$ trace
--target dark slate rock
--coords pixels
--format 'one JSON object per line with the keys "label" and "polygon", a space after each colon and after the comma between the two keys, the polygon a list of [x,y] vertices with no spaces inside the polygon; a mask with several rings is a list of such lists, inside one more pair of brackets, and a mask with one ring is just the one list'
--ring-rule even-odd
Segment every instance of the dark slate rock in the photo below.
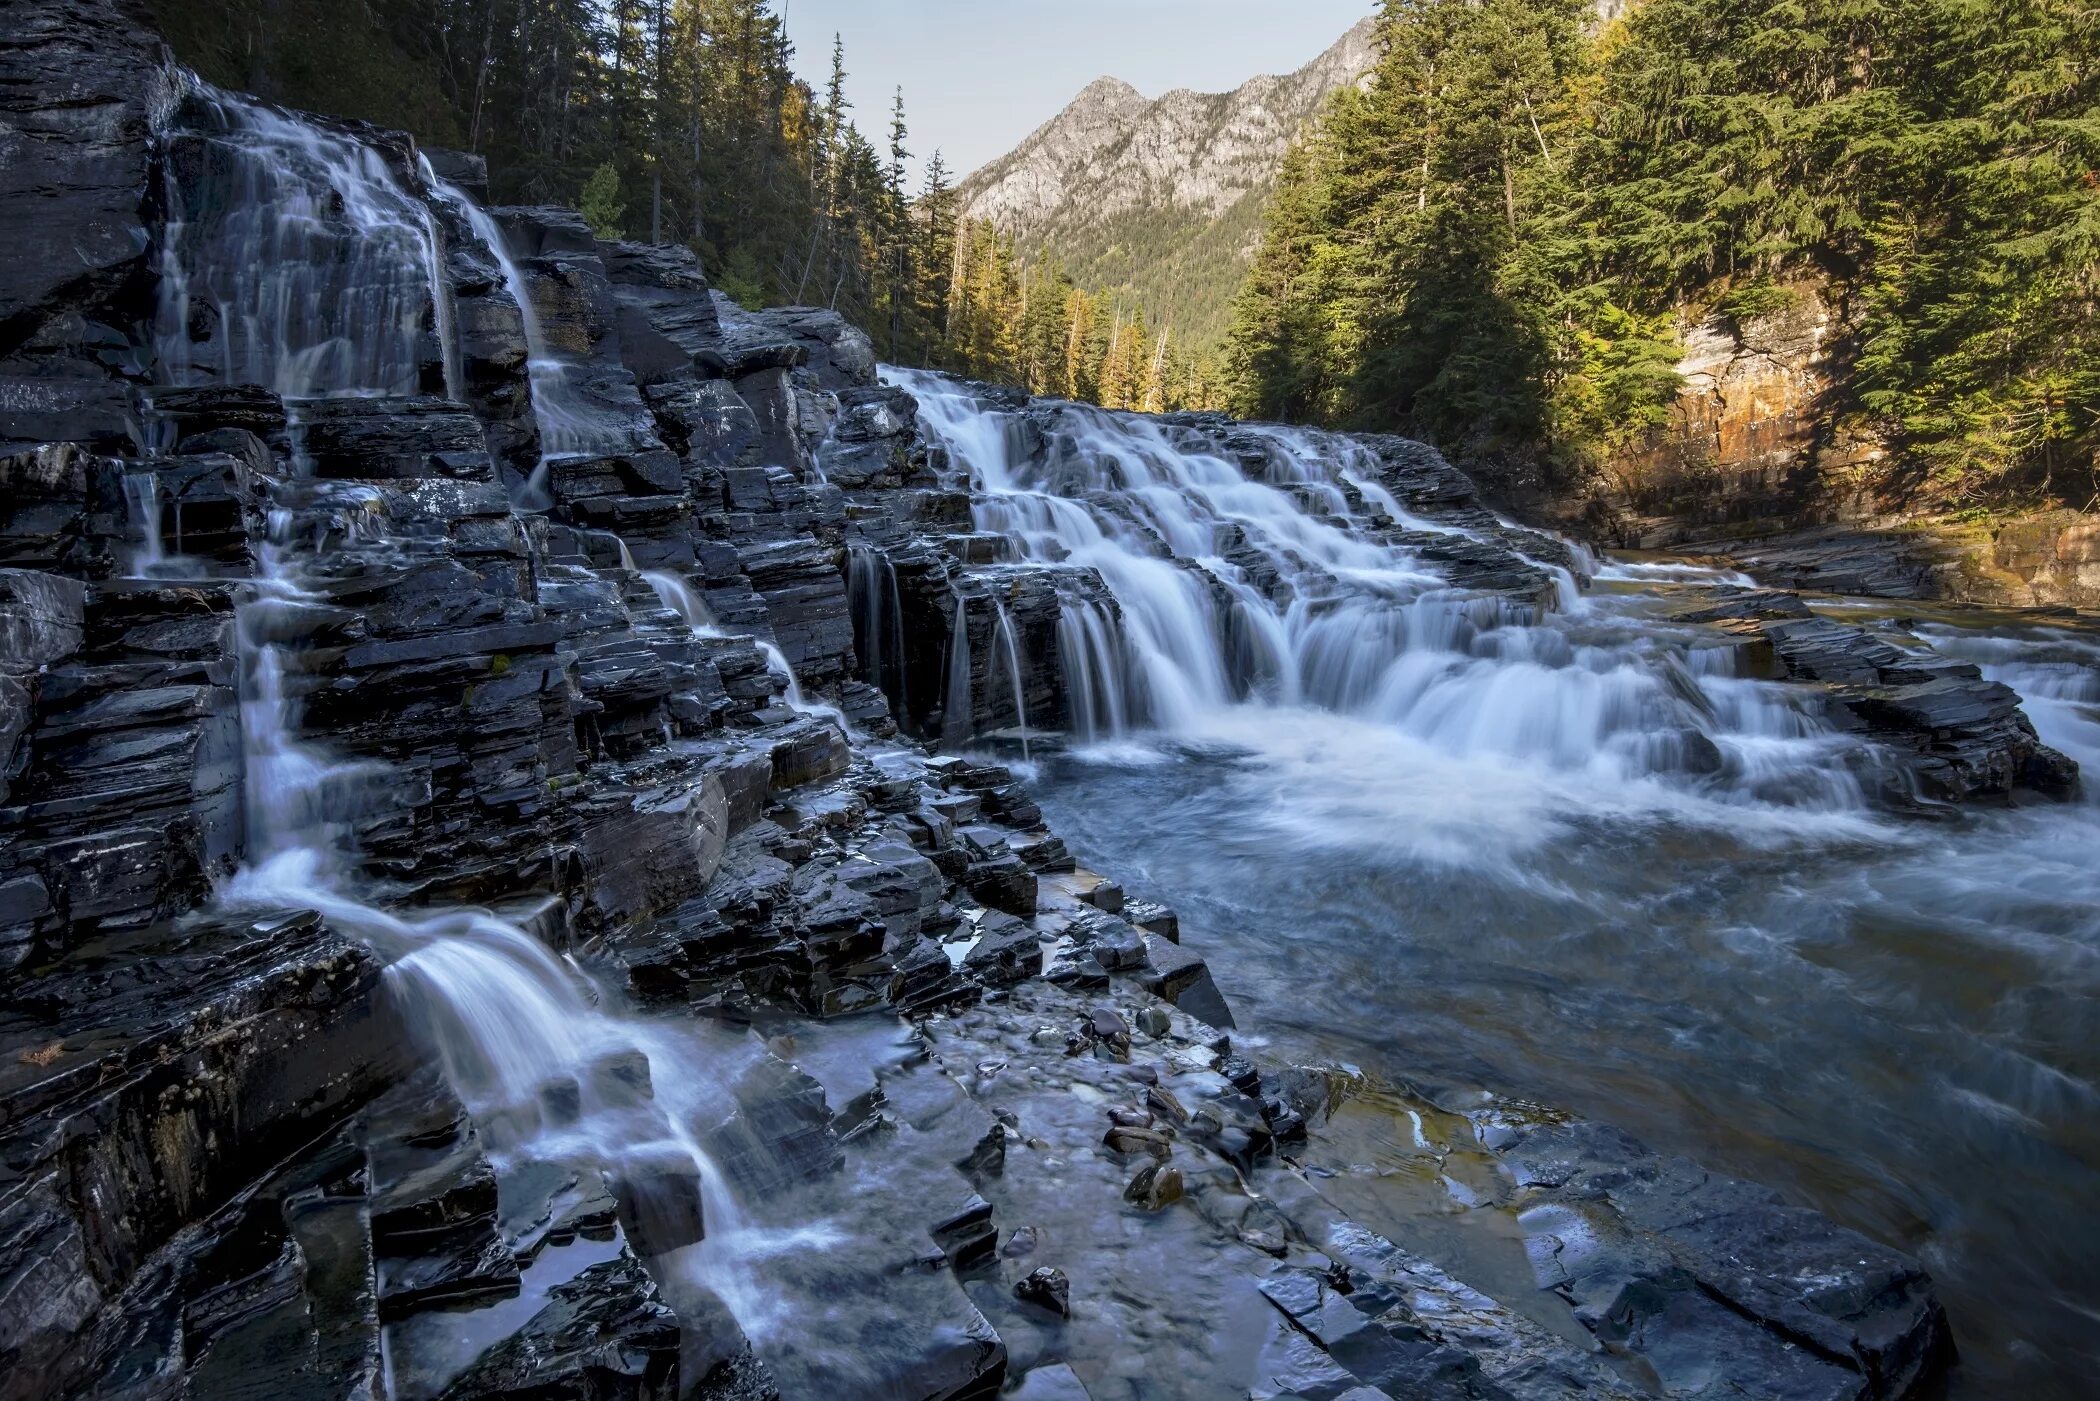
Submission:
{"label": "dark slate rock", "polygon": [[591,1266],[569,1281],[553,1286],[542,1309],[450,1383],[441,1394],[450,1401],[673,1401],[679,1393],[680,1322],[634,1256],[624,1253],[613,1260]]}
{"label": "dark slate rock", "polygon": [[[1599,1330],[1647,1330],[1688,1367],[1695,1356],[1738,1377],[1737,1385],[1788,1395],[1906,1396],[1945,1359],[1947,1322],[1918,1263],[1806,1210],[1786,1206],[1770,1191],[1708,1173],[1688,1161],[1653,1155],[1625,1133],[1592,1122],[1529,1127],[1499,1151],[1526,1192],[1526,1227],[1570,1243],[1542,1257],[1553,1262],[1541,1281],[1570,1295]],[[1807,1368],[1775,1355],[1774,1338],[1789,1340],[1811,1354]],[[1805,1371],[1808,1375],[1782,1386],[1780,1379]]]}
{"label": "dark slate rock", "polygon": [[442,477],[479,481],[493,480],[494,470],[480,424],[468,409],[441,399],[421,398],[353,398],[304,401],[291,406],[298,441],[315,474],[325,478],[358,479],[396,479]]}
{"label": "dark slate rock", "polygon": [[1041,971],[1042,959],[1040,936],[1034,928],[1011,914],[989,913],[978,924],[978,939],[964,959],[964,967],[988,983],[995,985],[1010,984],[1036,975]]}
{"label": "dark slate rock", "polygon": [[424,157],[429,161],[432,171],[439,179],[462,189],[479,198],[486,195],[489,177],[486,157],[480,154],[427,146],[420,148]]}
{"label": "dark slate rock", "polygon": [[0,205],[9,210],[9,255],[0,261],[0,355],[6,355],[74,310],[100,317],[127,282],[144,270],[150,240],[143,216],[153,173],[149,123],[170,101],[170,80],[158,40],[115,0],[55,0],[12,9],[0,41],[0,89],[7,93],[0,140],[11,154],[0,165]]}
{"label": "dark slate rock", "polygon": [[1177,944],[1156,937],[1147,939],[1149,969],[1141,978],[1147,990],[1174,1004],[1198,1019],[1216,1027],[1228,1029],[1235,1026],[1230,1011],[1205,962],[1199,956]]}
{"label": "dark slate rock", "polygon": [[128,386],[115,380],[77,377],[0,375],[0,452],[46,443],[76,443],[92,451],[122,455],[140,450],[142,430],[133,394]]}

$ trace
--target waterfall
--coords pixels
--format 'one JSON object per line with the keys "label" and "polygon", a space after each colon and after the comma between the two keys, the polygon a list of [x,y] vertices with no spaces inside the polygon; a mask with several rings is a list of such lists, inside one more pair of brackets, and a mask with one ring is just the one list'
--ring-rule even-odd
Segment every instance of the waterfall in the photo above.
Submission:
{"label": "waterfall", "polygon": [[[1022,412],[981,402],[967,386],[931,373],[888,369],[886,378],[918,397],[920,421],[972,495],[974,528],[1007,536],[1020,559],[1000,569],[1046,571],[1061,582],[1060,659],[1074,735],[1086,742],[1141,728],[1194,739],[1241,707],[1315,712],[1381,726],[1454,758],[1507,761],[1618,784],[1660,777],[1742,801],[1777,795],[1814,808],[1854,809],[1864,802],[1841,745],[1799,696],[1736,671],[1736,654],[1691,630],[1628,614],[1615,598],[1589,598],[1567,566],[1523,555],[1525,539],[1476,507],[1439,521],[1410,510],[1380,478],[1386,467],[1366,444],[1337,435],[1269,425],[1182,425],[1078,405],[1042,404]],[[1541,579],[1537,600],[1454,586],[1441,559],[1452,551],[1500,559]],[[948,672],[948,743],[968,737],[969,660],[960,602]],[[993,637],[1010,674],[1018,670],[1010,622],[1001,606]],[[1090,577],[1106,589],[1114,608],[1077,601]],[[1692,669],[1681,658],[1702,648],[1710,654]]]}
{"label": "waterfall", "polygon": [[545,331],[527,279],[495,217],[457,187],[441,180],[433,180],[433,189],[454,206],[496,260],[506,288],[519,308],[527,349],[527,368],[533,409],[539,437],[539,463],[527,482],[515,493],[514,504],[523,511],[543,511],[551,508],[550,463],[561,459],[589,456],[618,450],[621,444],[593,410],[578,379],[581,368],[555,350]]}
{"label": "waterfall", "polygon": [[1008,611],[1000,600],[994,595],[995,623],[993,644],[1003,651],[1010,685],[1016,709],[1016,716],[1025,762],[1030,756],[1029,729],[1021,666],[1013,628]]}
{"label": "waterfall", "polygon": [[1128,713],[1121,683],[1128,669],[1116,651],[1118,640],[1113,618],[1094,600],[1069,600],[1062,602],[1058,630],[1060,659],[1068,707],[1068,723],[1084,744],[1124,733],[1128,726]]}
{"label": "waterfall", "polygon": [[971,660],[968,633],[967,598],[958,591],[955,613],[949,641],[949,661],[944,697],[942,740],[951,745],[965,741],[972,734],[974,694],[971,681]]}
{"label": "waterfall", "polygon": [[765,659],[769,670],[785,682],[784,699],[790,708],[800,713],[825,717],[832,720],[849,736],[855,733],[843,710],[825,702],[811,699],[806,695],[788,658],[778,645],[762,638],[750,639]]}
{"label": "waterfall", "polygon": [[904,638],[904,613],[895,566],[881,549],[857,544],[848,547],[848,596],[862,678],[885,693],[897,715],[908,715],[909,697]]}
{"label": "waterfall", "polygon": [[[675,575],[661,571],[645,571],[641,576],[652,588],[665,608],[676,614],[697,638],[716,639],[730,637],[714,621],[711,614],[695,591]],[[753,637],[748,639],[765,660],[769,670],[784,680],[784,698],[789,707],[797,712],[829,718],[850,736],[854,731],[843,711],[837,707],[807,698],[789,660],[777,645],[764,639]],[[624,566],[632,570],[633,562],[622,544]]]}
{"label": "waterfall", "polygon": [[[159,253],[154,345],[165,383],[261,383],[288,400],[342,394],[410,395],[419,392],[426,316],[437,339],[448,394],[456,397],[458,356],[437,229],[428,206],[411,194],[377,148],[188,77],[168,140],[175,153],[164,163],[165,235]],[[194,334],[201,329],[213,355],[199,364]]]}
{"label": "waterfall", "polygon": [[665,608],[679,616],[681,620],[697,637],[714,638],[724,635],[714,622],[712,615],[698,595],[686,582],[675,575],[665,571],[644,571],[642,576],[655,592]]}
{"label": "waterfall", "polygon": [[[313,909],[384,959],[388,983],[468,1110],[505,1127],[505,1154],[589,1166],[613,1177],[668,1156],[688,1162],[700,1184],[709,1282],[736,1309],[752,1303],[737,1249],[742,1214],[695,1134],[736,1109],[695,1046],[674,1031],[614,1011],[581,972],[520,927],[477,909],[390,910],[362,893],[356,825],[393,804],[400,780],[382,763],[338,757],[301,740],[302,649],[331,615],[318,579],[333,550],[392,547],[381,490],[298,475],[261,483],[271,503],[254,574],[235,610],[245,777],[246,861],[219,892],[230,909]],[[288,400],[295,424],[297,399],[417,393],[429,334],[435,333],[449,393],[458,394],[458,351],[438,223],[373,146],[192,81],[168,140],[183,150],[167,162],[168,230],[159,253],[155,340],[164,383],[262,383]],[[150,473],[124,484],[140,536],[139,573],[172,569],[162,527],[160,485]],[[653,1098],[602,1090],[592,1069],[610,1056],[640,1054],[650,1063]],[[555,1081],[580,1087],[580,1115],[546,1118],[540,1092]],[[612,537],[626,568],[635,564],[623,541]],[[689,623],[707,625],[695,598]]]}
{"label": "waterfall", "polygon": [[154,578],[165,564],[166,556],[162,519],[162,505],[158,473],[142,472],[125,476],[124,487],[132,522],[138,529],[140,543],[131,563],[131,572],[135,577]]}

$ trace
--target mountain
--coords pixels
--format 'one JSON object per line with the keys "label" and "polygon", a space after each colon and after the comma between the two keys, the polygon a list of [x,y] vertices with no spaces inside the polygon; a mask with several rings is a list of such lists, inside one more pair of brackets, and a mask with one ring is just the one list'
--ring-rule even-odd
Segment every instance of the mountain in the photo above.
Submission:
{"label": "mountain", "polygon": [[1260,216],[1284,152],[1333,91],[1363,78],[1376,62],[1375,21],[1367,17],[1311,63],[1289,75],[1256,77],[1227,94],[1174,90],[1153,101],[1122,80],[1101,77],[1012,151],[975,172],[960,186],[964,213],[1016,233],[1024,251],[1054,255],[1086,288],[1122,291],[1196,343],[1213,343],[1223,331],[1230,300],[1258,238]]}

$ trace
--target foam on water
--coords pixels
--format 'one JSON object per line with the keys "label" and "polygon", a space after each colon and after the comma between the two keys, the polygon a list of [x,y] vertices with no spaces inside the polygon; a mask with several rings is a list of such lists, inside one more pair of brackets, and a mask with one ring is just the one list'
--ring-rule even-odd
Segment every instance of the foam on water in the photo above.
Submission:
{"label": "foam on water", "polygon": [[[1554,800],[1526,808],[1634,812],[1772,831],[1873,831],[1855,773],[1859,746],[1831,729],[1796,693],[1738,673],[1736,653],[1689,629],[1670,629],[1620,601],[1590,600],[1567,565],[1530,556],[1549,543],[1476,511],[1456,524],[1411,512],[1378,478],[1382,463],[1359,439],[1270,425],[1239,428],[1232,459],[1203,430],[1076,405],[1041,406],[1025,417],[937,374],[889,369],[883,373],[920,399],[920,420],[972,495],[975,528],[1007,537],[1020,557],[1010,568],[1096,572],[1115,607],[1061,583],[1060,645],[1069,732],[1083,744],[1148,732],[1179,740],[1254,744],[1296,779],[1284,792],[1320,787],[1323,754],[1354,746],[1366,773],[1465,765],[1469,773],[1505,773]],[[1531,600],[1455,589],[1415,543],[1455,537],[1537,569],[1541,595]],[[959,598],[948,673],[947,743],[965,743],[973,701],[965,599]],[[1505,845],[1478,841],[1460,806],[1441,804],[1409,821],[1419,839],[1451,856]],[[995,596],[993,698],[1022,690],[1011,624]],[[1740,577],[1688,567],[1624,566],[1626,581],[1732,583]],[[1365,810],[1307,827],[1347,843]],[[1293,743],[1263,749],[1260,736],[1288,732]],[[1577,564],[1617,571],[1571,549]],[[1523,822],[1498,835],[1522,844]]]}

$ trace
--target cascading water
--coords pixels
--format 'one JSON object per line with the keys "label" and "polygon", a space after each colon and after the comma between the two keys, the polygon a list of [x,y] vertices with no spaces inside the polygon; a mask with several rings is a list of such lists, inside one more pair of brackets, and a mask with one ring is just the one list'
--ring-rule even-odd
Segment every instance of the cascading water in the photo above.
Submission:
{"label": "cascading water", "polygon": [[[662,571],[642,571],[641,576],[652,588],[665,608],[678,615],[697,638],[720,638],[728,636],[714,621],[710,612],[694,590],[675,575]],[[784,698],[791,709],[806,714],[820,715],[833,720],[849,735],[853,731],[842,710],[820,701],[812,701],[806,696],[786,655],[772,642],[755,637],[750,640],[767,662],[768,669],[784,681]],[[633,560],[622,544],[624,567],[633,570]]]}
{"label": "cascading water", "polygon": [[[480,1121],[502,1121],[508,1138],[496,1143],[498,1165],[536,1159],[594,1168],[617,1180],[633,1166],[682,1161],[699,1181],[709,1240],[708,1282],[736,1309],[751,1314],[758,1304],[728,1246],[743,1233],[741,1212],[696,1134],[699,1124],[724,1121],[736,1109],[688,1043],[661,1027],[608,1010],[598,989],[526,931],[482,910],[460,909],[399,915],[349,893],[357,864],[346,835],[355,819],[384,797],[386,775],[379,766],[332,759],[299,741],[295,643],[310,632],[318,597],[300,577],[322,548],[375,541],[383,527],[370,489],[291,482],[277,487],[315,526],[302,542],[292,508],[275,508],[251,598],[237,610],[243,661],[242,712],[248,775],[249,861],[224,893],[234,907],[312,908],[389,959],[388,974],[413,1025],[431,1042],[455,1092]],[[605,1087],[593,1067],[635,1052],[648,1061],[654,1094],[645,1102]],[[547,1113],[543,1091],[556,1084],[577,1086],[578,1101],[557,1116]]]}
{"label": "cascading water", "polygon": [[1061,607],[1058,633],[1060,658],[1071,723],[1080,742],[1090,744],[1125,732],[1129,726],[1127,702],[1122,688],[1130,667],[1121,653],[1121,639],[1112,616],[1094,599],[1065,600]]}
{"label": "cascading water", "polygon": [[2087,803],[2100,803],[2100,638],[2061,627],[2020,627],[1991,632],[1929,623],[1918,628],[1918,635],[1940,653],[1977,664],[1988,678],[2007,684],[2022,696],[2025,709],[2043,742],[2078,762],[2083,775],[2082,793]]}
{"label": "cascading water", "polygon": [[[1263,452],[1266,479],[1256,479],[1208,440],[1147,419],[1061,405],[1036,451],[1013,414],[982,405],[966,387],[932,374],[891,370],[888,376],[920,399],[920,417],[972,488],[975,527],[1011,538],[1027,567],[1097,573],[1116,608],[1068,597],[1059,629],[1073,730],[1087,739],[1145,727],[1190,739],[1238,729],[1242,703],[1335,715],[1381,728],[1448,757],[1543,767],[1585,785],[1683,781],[1713,799],[1759,801],[1785,788],[1800,805],[1842,812],[1861,807],[1859,788],[1824,728],[1775,688],[1734,674],[1734,649],[1709,647],[1688,665],[1696,640],[1583,599],[1565,566],[1544,566],[1552,596],[1528,603],[1454,588],[1431,562],[1384,527],[1499,545],[1470,528],[1420,519],[1375,481],[1368,449],[1342,437],[1268,426],[1242,430]],[[969,715],[967,641],[956,643],[949,671],[949,715]],[[1013,639],[1002,608],[992,639],[1018,696]],[[945,738],[967,738],[951,718]]]}
{"label": "cascading water", "polygon": [[506,287],[519,309],[527,347],[527,370],[539,441],[540,463],[515,495],[514,504],[523,511],[543,511],[551,507],[550,462],[617,451],[622,441],[591,408],[580,382],[581,367],[557,352],[546,333],[526,275],[509,249],[507,238],[496,218],[458,188],[430,175],[431,187],[454,207],[495,257]]}
{"label": "cascading water", "polygon": [[884,552],[858,543],[848,548],[848,596],[855,627],[856,648],[865,681],[885,692],[897,714],[909,713],[909,698],[904,638],[904,615],[896,569]]}
{"label": "cascading water", "polygon": [[1015,708],[1024,761],[1030,757],[1028,717],[1021,665],[1012,620],[1004,604],[995,596],[993,600],[995,612],[995,625],[992,640],[993,646],[1003,654],[1008,682]]}
{"label": "cascading water", "polygon": [[973,695],[966,595],[956,595],[956,610],[950,632],[948,666],[944,693],[943,740],[953,745],[966,740],[973,731]]}
{"label": "cascading water", "polygon": [[642,576],[657,595],[663,606],[679,616],[681,620],[697,637],[710,638],[724,636],[706,606],[695,591],[681,578],[666,571],[643,571]]}
{"label": "cascading water", "polygon": [[157,472],[141,472],[128,475],[124,481],[129,512],[141,540],[131,563],[131,573],[138,577],[154,577],[165,567],[167,556],[163,534],[161,490]]}
{"label": "cascading water", "polygon": [[420,389],[425,325],[436,335],[448,396],[458,394],[458,357],[439,235],[429,207],[411,194],[377,148],[220,90],[189,75],[168,141],[165,235],[159,251],[155,349],[165,383],[261,383],[288,400],[343,394],[414,394]]}

